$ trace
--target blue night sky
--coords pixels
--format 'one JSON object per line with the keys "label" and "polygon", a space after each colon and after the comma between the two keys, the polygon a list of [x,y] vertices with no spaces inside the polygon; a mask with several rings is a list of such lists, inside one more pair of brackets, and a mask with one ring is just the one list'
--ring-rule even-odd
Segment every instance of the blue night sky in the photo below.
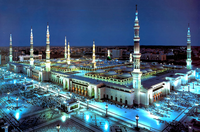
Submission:
{"label": "blue night sky", "polygon": [[133,28],[135,16],[135,5],[138,5],[141,45],[186,45],[187,24],[190,23],[191,31],[191,39],[192,45],[198,46],[200,41],[200,0],[0,0],[0,46],[9,46],[9,34],[12,33],[13,37],[13,46],[30,46],[30,33],[31,25],[33,28],[34,42],[34,46],[46,46],[46,28],[47,22],[49,22],[50,30],[50,46],[64,46],[64,37],[66,34],[71,46],[91,46],[94,38],[97,46],[134,45],[133,40],[134,32]]}

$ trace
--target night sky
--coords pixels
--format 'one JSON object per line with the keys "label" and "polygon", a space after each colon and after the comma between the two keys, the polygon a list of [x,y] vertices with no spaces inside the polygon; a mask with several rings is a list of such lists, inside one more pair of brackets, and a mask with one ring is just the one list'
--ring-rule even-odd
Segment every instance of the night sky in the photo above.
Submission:
{"label": "night sky", "polygon": [[64,46],[64,38],[66,34],[71,46],[92,46],[93,40],[94,38],[97,46],[134,45],[133,40],[134,32],[133,28],[135,16],[135,5],[138,5],[141,45],[179,45],[186,46],[187,44],[186,39],[188,22],[190,23],[191,31],[191,46],[198,46],[200,42],[200,0],[0,0],[0,46],[9,46],[9,34],[12,33],[13,37],[13,46],[30,46],[30,33],[31,25],[33,28],[34,46],[46,46],[46,30],[47,22],[49,22],[50,30],[50,46]]}

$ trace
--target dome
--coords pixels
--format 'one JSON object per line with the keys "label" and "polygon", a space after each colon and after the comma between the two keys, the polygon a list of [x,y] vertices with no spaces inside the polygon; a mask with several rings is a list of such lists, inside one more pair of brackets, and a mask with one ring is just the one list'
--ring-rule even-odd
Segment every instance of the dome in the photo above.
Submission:
{"label": "dome", "polygon": [[147,69],[148,72],[151,72],[153,70],[151,69]]}
{"label": "dome", "polygon": [[77,67],[73,65],[72,65],[68,67],[71,69],[75,69]]}
{"label": "dome", "polygon": [[125,77],[131,77],[131,74],[129,73],[124,73],[120,76]]}
{"label": "dome", "polygon": [[121,68],[119,67],[115,67],[112,69],[118,70]]}
{"label": "dome", "polygon": [[133,69],[131,68],[127,68],[123,71],[133,71]]}
{"label": "dome", "polygon": [[122,69],[128,68],[125,66],[120,66],[121,70]]}
{"label": "dome", "polygon": [[109,75],[115,75],[118,74],[114,71],[110,71],[106,74]]}
{"label": "dome", "polygon": [[98,73],[104,73],[105,71],[101,69],[95,71]]}
{"label": "dome", "polygon": [[60,67],[68,67],[68,65],[63,65]]}
{"label": "dome", "polygon": [[145,70],[141,70],[142,73],[147,73],[147,71]]}

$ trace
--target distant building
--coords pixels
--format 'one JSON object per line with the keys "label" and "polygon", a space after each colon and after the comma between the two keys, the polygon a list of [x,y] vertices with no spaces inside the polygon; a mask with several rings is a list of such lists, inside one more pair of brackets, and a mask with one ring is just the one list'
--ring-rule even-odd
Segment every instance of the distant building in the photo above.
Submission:
{"label": "distant building", "polygon": [[117,50],[113,49],[112,52],[112,58],[121,58],[122,56],[123,51],[121,50]]}
{"label": "distant building", "polygon": [[161,52],[156,54],[152,53],[145,53],[141,55],[141,59],[144,60],[150,60],[157,61],[155,60],[160,61],[165,61],[166,59],[166,54],[165,54]]}
{"label": "distant building", "polygon": [[[19,57],[19,61],[30,60],[30,55],[20,55]],[[33,58],[36,59],[42,59],[42,55],[33,55]]]}

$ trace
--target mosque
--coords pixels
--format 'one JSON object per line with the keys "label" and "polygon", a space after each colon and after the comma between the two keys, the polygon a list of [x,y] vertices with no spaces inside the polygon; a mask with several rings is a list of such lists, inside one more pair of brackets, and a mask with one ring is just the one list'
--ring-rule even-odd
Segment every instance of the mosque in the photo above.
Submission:
{"label": "mosque", "polygon": [[[149,63],[141,62],[140,59],[141,55],[140,50],[139,23],[137,5],[136,8],[134,30],[134,53],[130,55],[130,59],[129,63],[121,61],[117,61],[111,60],[107,61],[101,60],[96,60],[95,55],[95,40],[93,40],[93,50],[92,59],[88,58],[88,59],[81,58],[77,60],[70,58],[70,44],[67,40],[65,35],[65,51],[64,58],[56,59],[50,59],[50,39],[49,24],[47,24],[46,43],[46,59],[40,60],[34,60],[33,49],[33,31],[31,27],[30,40],[30,60],[18,61],[12,61],[12,36],[10,33],[10,49],[9,62],[7,65],[7,69],[16,73],[24,73],[29,77],[35,79],[39,81],[49,81],[57,84],[62,85],[65,90],[76,93],[82,96],[85,96],[89,98],[93,98],[98,101],[109,100],[116,103],[130,107],[134,106],[147,106],[158,100],[163,96],[170,94],[170,91],[180,87],[180,85],[186,85],[192,79],[197,79],[200,73],[199,69],[192,69],[191,50],[191,41],[190,28],[188,24],[187,41],[187,67],[180,66],[159,64],[155,62],[153,63]],[[110,57],[110,51],[108,51],[108,57]]]}

